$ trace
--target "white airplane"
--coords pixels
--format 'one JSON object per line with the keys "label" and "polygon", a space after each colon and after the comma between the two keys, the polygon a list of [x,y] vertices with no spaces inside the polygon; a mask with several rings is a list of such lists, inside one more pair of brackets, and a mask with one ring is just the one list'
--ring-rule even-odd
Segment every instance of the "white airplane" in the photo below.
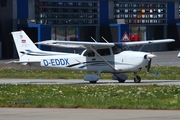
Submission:
{"label": "white airplane", "polygon": [[180,51],[177,56],[179,59],[180,57]]}
{"label": "white airplane", "polygon": [[130,72],[134,73],[134,83],[141,83],[141,78],[136,73],[140,71],[145,68],[150,69],[151,58],[152,59],[156,57],[155,55],[147,52],[136,51],[132,51],[127,45],[131,46],[140,45],[154,44],[161,43],[173,42],[175,40],[171,39],[155,40],[150,41],[130,42],[126,42],[126,44],[118,43],[109,43],[104,39],[107,42],[88,42],[68,41],[64,41],[50,40],[39,42],[37,44],[53,46],[60,47],[65,47],[86,48],[83,52],[79,54],[73,53],[55,52],[49,51],[43,51],[37,48],[36,46],[26,34],[23,30],[19,31],[11,32],[16,46],[18,55],[19,57],[19,61],[11,61],[14,63],[26,65],[38,66],[47,67],[51,67],[63,69],[78,70],[83,70],[97,72],[97,74],[89,74],[84,76],[84,80],[91,83],[95,83],[100,79],[99,75],[103,72],[108,73],[112,73],[113,75],[112,79],[117,80],[121,83],[125,81],[129,77],[124,73]]}

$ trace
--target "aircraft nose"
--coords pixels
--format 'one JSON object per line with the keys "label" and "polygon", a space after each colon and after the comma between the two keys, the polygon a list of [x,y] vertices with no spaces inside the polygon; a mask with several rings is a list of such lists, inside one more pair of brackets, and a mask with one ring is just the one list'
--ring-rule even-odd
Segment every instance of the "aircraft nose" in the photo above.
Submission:
{"label": "aircraft nose", "polygon": [[156,55],[149,53],[150,54],[146,54],[145,57],[147,59],[152,59],[156,57]]}
{"label": "aircraft nose", "polygon": [[179,59],[180,57],[180,51],[177,56]]}

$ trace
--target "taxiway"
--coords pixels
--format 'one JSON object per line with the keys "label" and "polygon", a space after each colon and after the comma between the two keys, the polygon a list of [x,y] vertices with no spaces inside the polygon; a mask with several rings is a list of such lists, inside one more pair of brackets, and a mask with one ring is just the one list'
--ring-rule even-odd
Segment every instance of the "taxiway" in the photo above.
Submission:
{"label": "taxiway", "polygon": [[119,83],[118,81],[112,80],[100,80],[95,84],[91,84],[87,81],[85,81],[81,79],[67,79],[69,80],[63,79],[0,79],[0,84],[79,84],[96,85],[123,85],[127,86],[136,85],[180,85],[180,80],[142,80],[141,83],[134,83],[134,81],[132,80],[126,80],[126,82],[124,83]]}
{"label": "taxiway", "polygon": [[67,109],[47,108],[0,108],[0,120],[179,120],[180,118],[180,111],[178,110],[135,110],[107,109]]}

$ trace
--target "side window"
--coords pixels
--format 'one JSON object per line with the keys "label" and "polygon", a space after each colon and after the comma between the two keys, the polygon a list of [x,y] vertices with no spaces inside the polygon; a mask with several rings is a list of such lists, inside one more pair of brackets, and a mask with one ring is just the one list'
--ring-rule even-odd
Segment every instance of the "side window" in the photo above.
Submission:
{"label": "side window", "polygon": [[87,50],[84,54],[83,56],[90,57],[94,57],[95,55],[95,53],[93,51],[89,50]]}
{"label": "side window", "polygon": [[107,49],[98,49],[97,52],[102,56],[110,55],[110,49],[109,48]]}

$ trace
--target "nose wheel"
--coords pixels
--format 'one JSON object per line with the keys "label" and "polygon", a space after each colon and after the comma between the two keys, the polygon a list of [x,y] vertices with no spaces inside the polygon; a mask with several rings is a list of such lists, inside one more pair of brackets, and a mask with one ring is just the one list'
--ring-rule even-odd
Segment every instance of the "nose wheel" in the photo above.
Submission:
{"label": "nose wheel", "polygon": [[140,83],[141,82],[141,78],[137,75],[135,75],[134,79],[134,83]]}

